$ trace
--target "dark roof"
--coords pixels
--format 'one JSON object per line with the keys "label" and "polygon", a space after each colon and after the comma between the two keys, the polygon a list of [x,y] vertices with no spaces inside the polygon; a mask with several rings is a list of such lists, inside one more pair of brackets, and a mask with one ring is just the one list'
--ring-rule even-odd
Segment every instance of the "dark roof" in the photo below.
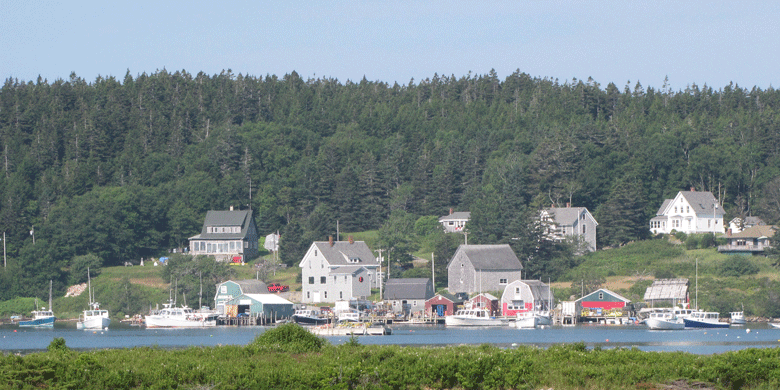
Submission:
{"label": "dark roof", "polygon": [[562,225],[571,226],[579,219],[580,214],[584,211],[595,221],[595,220],[589,212],[586,207],[557,207],[559,208],[553,208],[547,209],[548,213],[552,214],[556,224]]}
{"label": "dark roof", "polygon": [[[223,210],[219,211],[211,210],[207,212],[199,239],[242,239],[246,238],[252,225],[252,210]],[[240,233],[208,233],[208,227],[215,227],[233,227],[237,226],[241,227]]]}
{"label": "dark roof", "polygon": [[255,294],[268,293],[267,285],[263,281],[250,279],[248,280],[243,280],[233,281],[240,286],[242,294]]}
{"label": "dark roof", "polygon": [[378,266],[379,264],[376,258],[364,241],[355,241],[351,243],[348,241],[335,241],[332,247],[327,240],[323,242],[315,242],[313,243],[320,252],[325,258],[329,265],[334,266],[342,265],[343,266]]}
{"label": "dark roof", "polygon": [[[723,208],[711,192],[707,191],[680,191],[680,193],[690,205],[697,215],[701,215],[705,217],[710,216],[724,216]],[[713,209],[716,204],[718,208]]]}
{"label": "dark roof", "polygon": [[460,245],[453,259],[457,258],[457,252],[461,252],[469,259],[475,270],[520,270],[524,268],[514,252],[508,244],[501,244],[499,245]]}
{"label": "dark roof", "polygon": [[389,279],[386,281],[384,293],[384,299],[424,299],[426,300],[432,296],[431,280],[428,278],[402,278],[398,279]]}
{"label": "dark roof", "polygon": [[538,300],[547,301],[552,300],[550,286],[538,280],[521,280],[521,282],[527,285],[531,291],[534,298]]}
{"label": "dark roof", "polygon": [[663,216],[665,211],[668,207],[673,201],[673,199],[665,199],[661,206],[657,212],[656,215],[661,216],[662,214]]}
{"label": "dark roof", "polygon": [[439,296],[450,301],[454,303],[462,303],[463,301],[464,300],[458,298],[455,296],[451,294],[445,293],[438,293],[433,296],[426,301],[429,301]]}
{"label": "dark roof", "polygon": [[359,266],[340,266],[332,268],[329,273],[331,275],[338,275],[349,274],[354,275],[360,272],[360,270],[362,270],[366,268],[362,266],[357,265]]}
{"label": "dark roof", "polygon": [[772,225],[761,225],[748,228],[738,233],[735,233],[727,237],[728,239],[735,238],[758,238],[765,237],[770,238],[774,237],[777,227]]}

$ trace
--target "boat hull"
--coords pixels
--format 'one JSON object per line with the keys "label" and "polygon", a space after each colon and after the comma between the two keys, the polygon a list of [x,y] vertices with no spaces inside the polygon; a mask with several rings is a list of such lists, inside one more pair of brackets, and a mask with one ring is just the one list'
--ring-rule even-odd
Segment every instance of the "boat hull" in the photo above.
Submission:
{"label": "boat hull", "polygon": [[728,328],[730,324],[719,322],[700,321],[698,320],[685,318],[684,323],[685,328]]}
{"label": "boat hull", "polygon": [[500,326],[505,325],[504,322],[499,319],[491,318],[480,318],[462,317],[454,315],[445,317],[445,325],[450,326]]}
{"label": "boat hull", "polygon": [[82,321],[77,322],[77,329],[81,330],[98,329],[102,329],[107,328],[110,324],[110,318],[104,317],[95,317],[91,318],[87,318]]}
{"label": "boat hull", "polygon": [[644,321],[648,328],[654,330],[680,330],[685,328],[685,323],[676,321],[660,319],[656,318],[650,318]]}
{"label": "boat hull", "polygon": [[304,316],[294,315],[293,314],[292,318],[294,322],[299,324],[306,325],[322,325],[328,323],[328,318]]}
{"label": "boat hull", "polygon": [[517,328],[526,329],[536,328],[539,324],[539,320],[538,317],[534,316],[529,316],[527,317],[521,317],[516,320],[515,325]]}
{"label": "boat hull", "polygon": [[195,328],[216,327],[216,318],[200,318],[188,319],[164,317],[163,318],[153,315],[149,316],[146,316],[145,320],[147,328]]}
{"label": "boat hull", "polygon": [[49,317],[47,318],[39,318],[25,321],[21,321],[18,323],[19,327],[53,327],[56,320],[56,317]]}

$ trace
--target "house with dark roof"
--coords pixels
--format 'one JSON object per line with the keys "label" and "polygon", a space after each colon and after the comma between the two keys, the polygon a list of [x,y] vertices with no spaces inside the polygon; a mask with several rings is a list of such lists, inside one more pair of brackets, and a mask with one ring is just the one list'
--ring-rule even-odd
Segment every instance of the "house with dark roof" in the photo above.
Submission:
{"label": "house with dark roof", "polygon": [[690,234],[701,233],[725,233],[724,220],[724,210],[712,193],[708,191],[695,191],[692,187],[691,191],[679,191],[675,199],[666,199],[657,212],[655,217],[650,220],[650,231],[654,234],[668,234],[674,231]]}
{"label": "house with dark roof", "polygon": [[733,218],[729,223],[728,229],[733,233],[738,233],[748,228],[755,226],[763,226],[767,224],[759,217],[755,216],[748,216],[744,218],[739,217]]}
{"label": "house with dark roof", "polygon": [[255,223],[252,214],[252,210],[234,210],[231,206],[230,210],[224,211],[211,210],[207,212],[201,233],[189,238],[189,250],[192,255],[206,255],[213,256],[219,261],[245,262],[259,256],[258,245],[258,237]]}
{"label": "house with dark roof", "polygon": [[442,226],[446,233],[454,233],[458,232],[460,233],[464,232],[466,224],[470,218],[470,212],[454,212],[450,208],[450,214],[440,217],[438,221]]}
{"label": "house with dark roof", "polygon": [[225,307],[227,302],[236,297],[246,294],[269,294],[266,284],[259,280],[249,279],[247,280],[240,280],[236,281],[230,280],[220,283],[216,285],[216,292],[214,300],[214,308],[220,313],[224,315],[226,311]]}
{"label": "house with dark roof", "polygon": [[718,246],[718,251],[722,253],[740,254],[763,254],[765,249],[772,248],[771,241],[778,229],[775,225],[760,225],[748,228],[738,233],[731,234],[727,232],[727,245]]}
{"label": "house with dark roof", "polygon": [[562,241],[569,237],[580,237],[587,246],[587,250],[592,251],[596,251],[596,229],[598,223],[586,207],[572,207],[567,203],[566,207],[553,207],[540,211],[540,217],[545,229],[545,236],[549,239],[555,241]]}
{"label": "house with dark roof", "polygon": [[329,241],[313,242],[299,264],[302,274],[302,303],[333,302],[345,300],[364,299],[371,294],[371,288],[378,288],[379,261],[364,241],[354,241],[350,235],[349,241],[333,241],[332,237]]}
{"label": "house with dark roof", "polygon": [[511,281],[521,279],[522,265],[514,252],[508,244],[499,245],[460,245],[447,266],[448,272],[448,289],[451,294],[464,293],[472,293],[486,291],[503,291],[506,285]]}
{"label": "house with dark roof", "polygon": [[388,279],[385,284],[383,295],[383,299],[390,305],[394,313],[413,314],[422,314],[425,308],[426,300],[434,296],[434,293],[431,278],[399,278],[395,279]]}

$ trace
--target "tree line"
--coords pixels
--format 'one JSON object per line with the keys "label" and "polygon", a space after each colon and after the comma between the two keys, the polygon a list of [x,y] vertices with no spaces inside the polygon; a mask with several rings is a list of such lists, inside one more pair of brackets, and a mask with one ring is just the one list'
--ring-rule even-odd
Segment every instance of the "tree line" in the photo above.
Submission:
{"label": "tree line", "polygon": [[[728,216],[761,215],[768,223],[780,221],[776,193],[780,192],[780,95],[775,89],[743,88],[733,84],[718,90],[691,85],[682,90],[646,88],[639,83],[601,85],[593,80],[538,78],[518,71],[500,80],[495,71],[483,75],[435,76],[406,84],[301,77],[296,73],[258,77],[225,71],[214,75],[162,70],[149,74],[101,77],[89,82],[73,74],[67,79],[26,81],[8,78],[0,90],[0,136],[2,151],[0,182],[0,227],[6,234],[7,268],[3,270],[1,298],[40,295],[50,278],[63,287],[75,257],[94,253],[106,266],[161,254],[170,248],[187,246],[187,238],[198,233],[208,209],[253,208],[260,234],[282,231],[282,261],[294,265],[311,242],[335,235],[337,219],[343,232],[406,226],[421,217],[445,215],[450,208],[472,211],[470,243],[511,242],[521,259],[533,259],[544,269],[551,258],[561,258],[561,247],[540,247],[533,218],[540,208],[569,203],[591,210],[599,222],[599,247],[613,246],[647,237],[647,223],[664,200],[687,188],[713,192],[721,201]],[[554,267],[567,268],[566,260]]]}

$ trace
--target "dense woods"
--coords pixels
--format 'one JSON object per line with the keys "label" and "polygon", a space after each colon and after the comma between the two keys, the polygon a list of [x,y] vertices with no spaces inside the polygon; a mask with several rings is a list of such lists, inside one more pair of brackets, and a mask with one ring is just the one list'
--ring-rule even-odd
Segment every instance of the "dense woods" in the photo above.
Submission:
{"label": "dense woods", "polygon": [[281,230],[283,260],[291,264],[312,240],[322,240],[335,233],[337,219],[343,232],[378,229],[389,223],[446,214],[450,208],[473,213],[469,243],[512,242],[521,259],[554,257],[558,248],[538,248],[535,227],[529,222],[539,208],[568,203],[589,208],[599,222],[599,247],[613,246],[646,237],[648,221],[664,199],[691,187],[712,192],[722,201],[728,218],[753,214],[771,223],[780,221],[780,94],[777,90],[746,89],[732,84],[720,90],[692,85],[681,90],[645,88],[639,83],[601,85],[593,80],[555,80],[533,77],[518,71],[502,80],[492,71],[486,75],[435,76],[403,85],[367,80],[303,79],[294,72],[284,76],[254,77],[225,71],[217,75],[162,71],[85,81],[73,73],[68,80],[6,80],[0,91],[0,170],[0,228],[5,232],[8,266],[2,273],[0,299],[44,294],[49,278],[62,290],[74,258],[94,253],[106,266],[161,254],[170,248],[185,246],[189,237],[198,233],[207,209],[253,208],[260,235]]}

